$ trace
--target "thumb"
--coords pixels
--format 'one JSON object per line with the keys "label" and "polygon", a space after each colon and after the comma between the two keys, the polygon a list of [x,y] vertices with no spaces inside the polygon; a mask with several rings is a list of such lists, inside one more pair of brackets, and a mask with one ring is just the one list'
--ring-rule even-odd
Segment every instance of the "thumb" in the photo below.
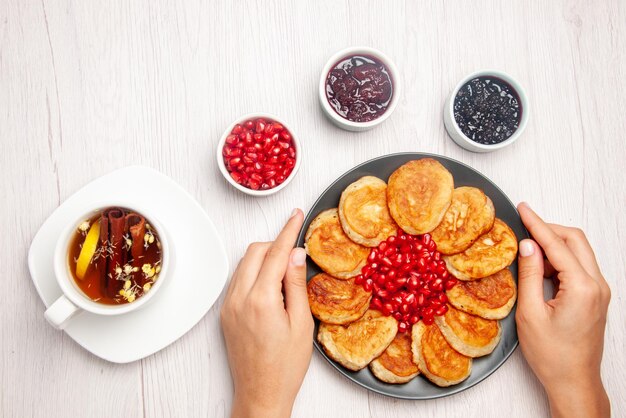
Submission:
{"label": "thumb", "polygon": [[304,249],[296,247],[291,251],[284,281],[285,301],[286,309],[290,317],[299,319],[304,315],[310,315],[306,285],[306,253]]}
{"label": "thumb", "polygon": [[544,263],[541,250],[537,244],[532,239],[525,239],[520,242],[519,247],[518,270],[518,311],[524,317],[541,311],[544,305],[543,290],[543,285]]}

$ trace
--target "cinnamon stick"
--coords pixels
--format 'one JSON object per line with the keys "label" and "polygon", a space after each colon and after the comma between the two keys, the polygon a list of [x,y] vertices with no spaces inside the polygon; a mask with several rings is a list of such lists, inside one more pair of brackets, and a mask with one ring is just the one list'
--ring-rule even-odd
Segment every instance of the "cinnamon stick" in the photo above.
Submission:
{"label": "cinnamon stick", "polygon": [[107,269],[107,275],[108,281],[106,285],[106,292],[107,296],[112,298],[116,296],[120,289],[122,289],[124,283],[120,280],[116,280],[116,273],[115,271],[117,267],[123,268],[126,263],[127,257],[127,252],[124,247],[124,237],[126,230],[125,214],[122,208],[110,208],[105,212],[108,218],[109,230],[109,241],[111,246],[112,252],[111,256],[108,260]]}
{"label": "cinnamon stick", "polygon": [[143,255],[144,251],[144,237],[146,233],[146,222],[144,217],[136,213],[131,213],[126,216],[126,224],[129,231],[132,243],[131,248],[131,253],[133,261],[133,264],[140,265],[139,257]]}

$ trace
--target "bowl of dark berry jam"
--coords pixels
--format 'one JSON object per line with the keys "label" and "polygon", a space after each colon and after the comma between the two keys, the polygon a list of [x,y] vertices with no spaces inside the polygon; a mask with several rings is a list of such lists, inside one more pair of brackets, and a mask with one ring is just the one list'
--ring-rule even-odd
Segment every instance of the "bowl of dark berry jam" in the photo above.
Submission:
{"label": "bowl of dark berry jam", "polygon": [[301,147],[292,130],[282,121],[271,115],[258,113],[246,115],[236,120],[227,128],[219,142],[217,150],[217,161],[219,169],[227,181],[235,188],[247,194],[255,196],[265,196],[273,194],[284,188],[293,178],[299,169],[301,158]]}
{"label": "bowl of dark berry jam", "polygon": [[506,147],[516,141],[524,131],[529,117],[529,107],[527,98],[523,89],[517,81],[503,72],[492,70],[483,70],[471,74],[461,80],[451,93],[446,102],[444,109],[444,124],[451,138],[460,146],[470,151],[477,152],[488,152]]}
{"label": "bowl of dark berry jam", "polygon": [[399,81],[396,68],[392,61],[380,51],[366,47],[352,47],[338,52],[329,59],[322,71],[319,84],[319,97],[322,108],[329,119],[337,126],[343,129],[353,131],[362,131],[370,129],[384,122],[394,110],[399,99]]}

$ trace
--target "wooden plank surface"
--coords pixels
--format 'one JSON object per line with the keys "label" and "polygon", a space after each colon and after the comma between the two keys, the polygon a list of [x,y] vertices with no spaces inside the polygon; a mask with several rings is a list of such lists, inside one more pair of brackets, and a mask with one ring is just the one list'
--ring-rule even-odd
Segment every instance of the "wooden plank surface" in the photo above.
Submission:
{"label": "wooden plank surface", "polygon": [[[0,183],[2,234],[0,241],[0,282],[4,295],[0,308],[0,417],[169,417],[219,417],[229,415],[232,389],[218,318],[219,303],[184,337],[161,352],[134,364],[116,365],[95,358],[62,333],[52,330],[43,319],[43,306],[30,279],[25,258],[36,230],[57,205],[88,181],[117,168],[138,163],[158,169],[176,180],[204,206],[225,240],[232,266],[239,259],[249,241],[272,239],[294,206],[308,209],[321,191],[342,172],[368,159],[395,151],[437,152],[470,164],[496,182],[515,201],[526,200],[549,220],[585,228],[613,292],[602,373],[615,411],[626,410],[623,382],[626,377],[624,281],[626,238],[624,169],[626,118],[626,4],[620,0],[537,0],[449,2],[401,1],[136,1],[0,0]],[[339,375],[316,352],[294,409],[294,416],[409,416],[522,417],[547,415],[546,396],[518,350],[502,368],[480,385],[450,398],[424,402],[398,401],[367,392]],[[531,102],[531,120],[523,137],[512,147],[482,156],[459,149],[445,134],[441,110],[447,94],[462,76],[481,67],[506,70],[524,84]],[[375,130],[356,134],[338,130],[323,117],[317,101],[317,85],[323,63],[339,48],[360,44],[380,48],[396,62],[405,89],[393,117]],[[271,112],[287,120],[303,143],[304,157],[301,171],[289,187],[275,196],[259,199],[245,196],[224,183],[214,163],[215,146],[223,130],[234,118],[252,111]]]}

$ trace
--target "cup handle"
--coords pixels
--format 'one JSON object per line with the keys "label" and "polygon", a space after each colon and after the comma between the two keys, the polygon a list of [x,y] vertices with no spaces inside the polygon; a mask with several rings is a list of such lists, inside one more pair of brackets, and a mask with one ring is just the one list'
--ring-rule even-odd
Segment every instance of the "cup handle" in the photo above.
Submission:
{"label": "cup handle", "polygon": [[62,295],[45,311],[44,316],[53,327],[57,329],[62,330],[66,327],[70,320],[80,309],[75,305],[64,295]]}

